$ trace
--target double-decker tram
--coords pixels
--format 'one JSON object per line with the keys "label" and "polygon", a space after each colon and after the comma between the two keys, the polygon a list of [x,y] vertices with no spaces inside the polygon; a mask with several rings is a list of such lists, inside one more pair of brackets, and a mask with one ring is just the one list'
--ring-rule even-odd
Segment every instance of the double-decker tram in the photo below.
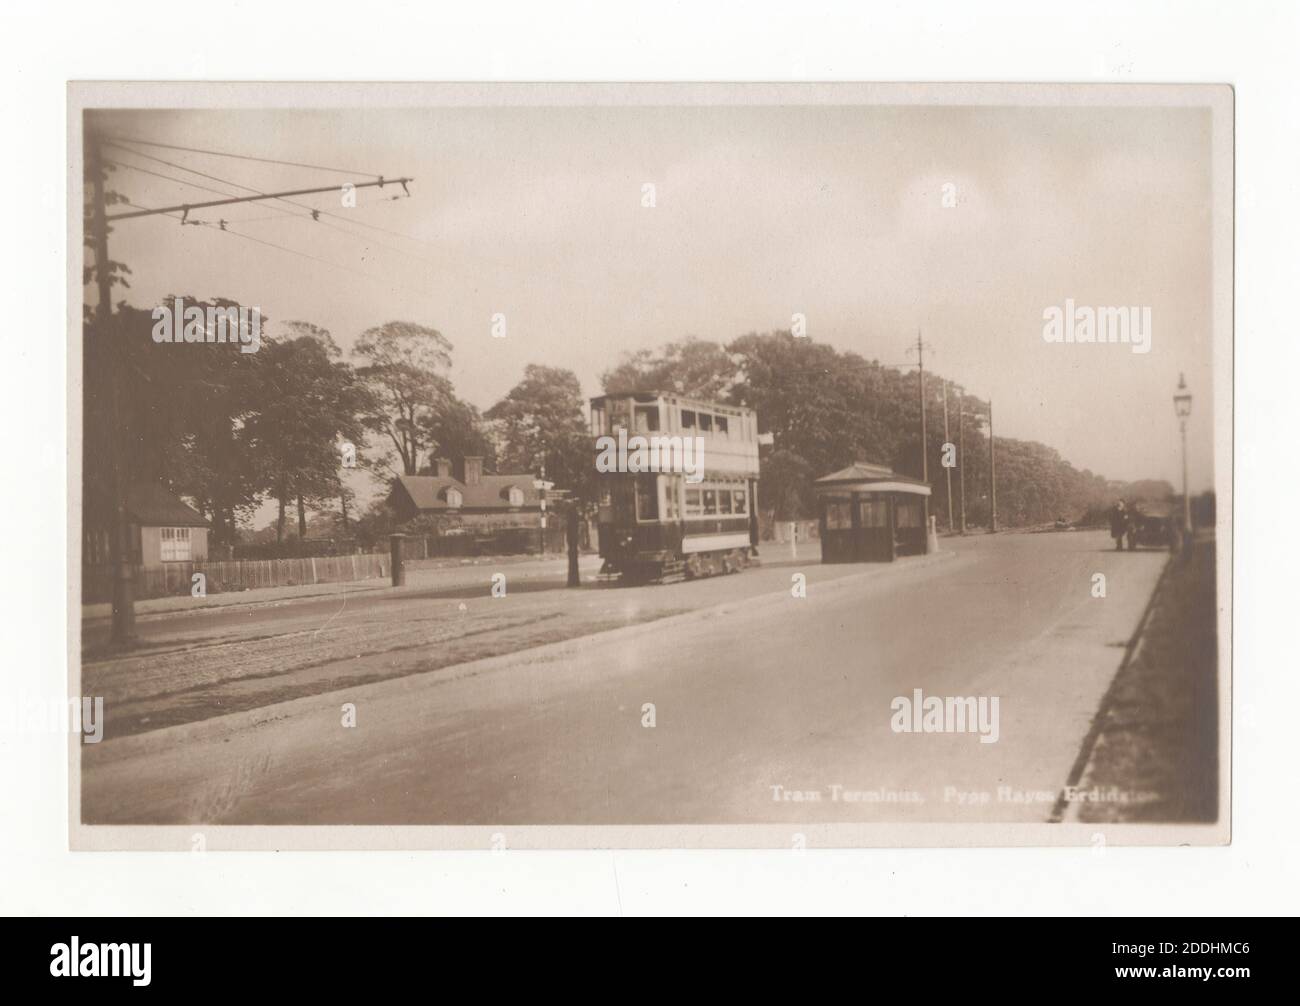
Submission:
{"label": "double-decker tram", "polygon": [[615,470],[597,463],[600,480],[598,530],[603,574],[617,574],[623,582],[663,581],[735,572],[758,560],[756,498],[759,470],[757,414],[751,409],[666,393],[651,391],[600,396],[591,400],[591,431],[599,451],[616,442],[619,457],[628,459]]}

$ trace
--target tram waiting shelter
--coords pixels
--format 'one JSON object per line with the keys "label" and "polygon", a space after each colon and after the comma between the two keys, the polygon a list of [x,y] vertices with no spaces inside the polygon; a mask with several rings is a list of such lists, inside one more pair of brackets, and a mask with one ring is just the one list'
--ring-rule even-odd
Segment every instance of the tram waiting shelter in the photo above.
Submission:
{"label": "tram waiting shelter", "polygon": [[924,554],[927,550],[928,504],[931,488],[920,480],[898,474],[883,466],[858,462],[816,480],[814,490],[818,500],[822,562],[889,562],[901,555]]}

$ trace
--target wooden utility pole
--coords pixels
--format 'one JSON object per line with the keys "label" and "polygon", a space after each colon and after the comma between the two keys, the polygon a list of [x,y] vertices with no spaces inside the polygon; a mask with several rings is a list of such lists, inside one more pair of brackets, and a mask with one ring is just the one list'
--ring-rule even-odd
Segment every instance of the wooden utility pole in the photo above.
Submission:
{"label": "wooden utility pole", "polygon": [[[945,472],[947,488],[947,513],[950,533],[954,531],[953,497],[952,492],[951,467],[945,464]],[[948,387],[949,383],[946,379],[943,383],[944,434],[945,448],[950,443],[948,403]]]}
{"label": "wooden utility pole", "polygon": [[996,473],[994,437],[992,404],[990,399],[989,406],[989,445],[991,518],[990,533],[997,531]]}
{"label": "wooden utility pole", "polygon": [[918,331],[917,343],[918,361],[918,390],[920,406],[922,481],[928,483],[927,433],[923,354],[923,346],[920,328]]}
{"label": "wooden utility pole", "polygon": [[123,426],[120,407],[121,347],[114,337],[111,266],[108,254],[108,231],[100,136],[88,132],[86,151],[92,184],[93,203],[91,225],[98,295],[95,317],[96,352],[105,367],[109,429],[105,432],[108,443],[110,515],[109,541],[112,572],[112,616],[111,639],[114,644],[129,645],[135,640],[134,589],[128,516],[125,499],[129,481],[123,446]]}
{"label": "wooden utility pole", "polygon": [[959,489],[960,519],[960,533],[964,535],[967,533],[966,505],[964,471],[964,387],[958,386],[958,421],[959,431],[958,454]]}

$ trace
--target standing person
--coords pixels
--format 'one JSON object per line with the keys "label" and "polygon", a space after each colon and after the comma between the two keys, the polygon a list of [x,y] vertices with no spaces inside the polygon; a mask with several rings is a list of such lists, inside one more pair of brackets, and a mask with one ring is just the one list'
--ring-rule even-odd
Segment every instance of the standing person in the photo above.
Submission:
{"label": "standing person", "polygon": [[1135,500],[1128,508],[1128,523],[1127,538],[1129,550],[1136,550],[1138,542],[1138,536],[1142,519],[1141,505]]}
{"label": "standing person", "polygon": [[1124,503],[1121,499],[1117,499],[1109,511],[1110,525],[1110,533],[1115,542],[1117,550],[1123,550],[1123,540],[1129,524],[1129,517]]}

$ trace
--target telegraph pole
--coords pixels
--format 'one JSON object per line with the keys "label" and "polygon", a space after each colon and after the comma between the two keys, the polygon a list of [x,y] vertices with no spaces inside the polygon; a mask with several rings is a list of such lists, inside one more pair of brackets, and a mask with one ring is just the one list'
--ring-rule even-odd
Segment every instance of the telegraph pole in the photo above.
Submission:
{"label": "telegraph pole", "polygon": [[989,444],[991,517],[990,534],[997,531],[996,480],[996,469],[994,439],[992,411],[992,404],[990,399],[989,406]]}
{"label": "telegraph pole", "polygon": [[106,432],[108,442],[110,514],[109,540],[112,575],[112,617],[111,642],[129,646],[135,639],[134,591],[128,519],[125,498],[129,481],[122,442],[123,430],[121,417],[119,380],[122,372],[119,359],[121,348],[113,336],[111,269],[108,253],[108,231],[100,136],[88,133],[87,156],[92,182],[93,203],[91,220],[98,295],[95,317],[96,352],[102,354],[106,369],[109,428]]}
{"label": "telegraph pole", "polygon": [[926,407],[924,381],[923,346],[920,328],[918,330],[917,344],[918,360],[918,371],[919,377],[918,388],[920,406],[921,438],[922,481],[928,484],[927,434],[926,419]]}
{"label": "telegraph pole", "polygon": [[967,533],[966,504],[964,473],[964,387],[958,386],[958,419],[959,433],[958,456],[960,509],[960,531],[963,536]]}
{"label": "telegraph pole", "polygon": [[[945,465],[945,472],[947,487],[947,513],[950,533],[954,531],[953,497],[952,492],[951,467]],[[945,445],[950,443],[948,404],[948,387],[949,383],[946,379],[943,383],[944,434]]]}

